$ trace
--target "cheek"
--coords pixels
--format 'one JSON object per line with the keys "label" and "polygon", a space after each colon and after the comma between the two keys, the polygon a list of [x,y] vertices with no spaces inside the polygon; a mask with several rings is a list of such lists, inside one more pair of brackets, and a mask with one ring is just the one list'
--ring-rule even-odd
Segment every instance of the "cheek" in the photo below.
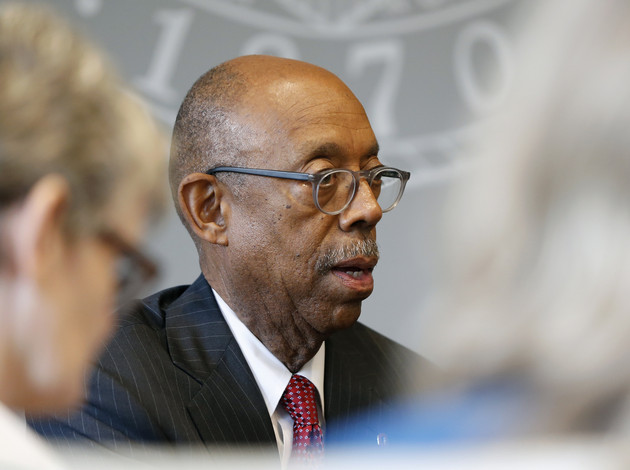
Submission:
{"label": "cheek", "polygon": [[115,257],[111,252],[100,247],[93,247],[83,252],[76,271],[76,282],[74,306],[74,318],[70,321],[74,322],[74,342],[77,352],[90,359],[110,331],[113,326],[113,314],[116,296]]}
{"label": "cheek", "polygon": [[28,352],[23,359],[24,372],[34,394],[42,394],[39,400],[53,407],[70,405],[81,394],[84,374],[101,347],[113,325],[112,302],[114,291],[112,258],[99,250],[90,249],[79,242],[73,246],[72,255],[61,259],[56,268],[29,296],[29,304],[24,306],[25,315],[30,313],[31,320],[26,324],[29,330],[24,332],[22,343]]}
{"label": "cheek", "polygon": [[231,268],[249,272],[249,276],[258,278],[265,286],[279,281],[286,286],[292,285],[294,289],[309,290],[312,286],[316,275],[315,266],[322,249],[334,228],[336,218],[321,213],[314,205],[309,191],[306,203],[300,201],[290,193],[278,193],[275,198],[260,199],[256,207],[235,209],[232,213],[230,240],[230,249],[235,255]]}
{"label": "cheek", "polygon": [[315,272],[315,266],[323,251],[330,242],[329,240],[333,227],[334,218],[323,214],[319,211],[315,214],[311,214],[308,216],[300,216],[291,212],[293,210],[287,210],[285,215],[286,219],[286,227],[279,236],[280,242],[283,246],[283,250],[292,261],[303,266],[310,271]]}
{"label": "cheek", "polygon": [[[116,304],[117,289],[116,268],[116,257],[107,252],[102,254],[99,263],[95,263],[93,259],[87,259],[88,265],[87,269],[91,274],[85,278],[91,285],[84,290],[91,293],[90,298],[84,298],[83,302],[85,306],[84,317],[87,321],[86,330],[89,329],[93,331],[95,336],[100,339],[106,334],[111,327],[113,314]],[[91,303],[92,309],[88,310]]]}

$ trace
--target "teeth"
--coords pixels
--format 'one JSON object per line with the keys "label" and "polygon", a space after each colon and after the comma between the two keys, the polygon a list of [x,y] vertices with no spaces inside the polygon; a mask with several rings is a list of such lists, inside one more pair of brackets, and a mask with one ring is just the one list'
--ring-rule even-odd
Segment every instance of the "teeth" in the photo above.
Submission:
{"label": "teeth", "polygon": [[345,271],[345,272],[353,277],[358,279],[361,274],[361,271]]}

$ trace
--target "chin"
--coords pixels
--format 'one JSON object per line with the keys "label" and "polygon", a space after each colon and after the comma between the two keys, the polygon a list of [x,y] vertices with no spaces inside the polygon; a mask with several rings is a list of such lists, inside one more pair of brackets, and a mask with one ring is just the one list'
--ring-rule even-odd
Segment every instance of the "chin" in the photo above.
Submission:
{"label": "chin", "polygon": [[339,309],[336,309],[333,318],[333,330],[331,333],[335,331],[345,329],[350,327],[355,324],[360,316],[361,312],[361,305],[359,304],[358,306],[352,305],[345,305]]}

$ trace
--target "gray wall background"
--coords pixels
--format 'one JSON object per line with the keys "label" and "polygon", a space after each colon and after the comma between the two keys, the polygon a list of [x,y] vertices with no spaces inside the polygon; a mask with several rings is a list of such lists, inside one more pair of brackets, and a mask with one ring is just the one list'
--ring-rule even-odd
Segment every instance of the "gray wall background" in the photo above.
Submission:
{"label": "gray wall background", "polygon": [[[50,5],[79,26],[111,56],[125,78],[144,96],[161,122],[170,131],[180,102],[193,82],[210,67],[241,54],[262,53],[296,58],[323,66],[340,76],[363,102],[382,148],[381,161],[413,172],[406,194],[398,209],[385,215],[379,226],[378,238],[383,256],[375,272],[375,291],[365,303],[361,321],[419,352],[430,355],[415,338],[422,325],[422,312],[440,266],[437,254],[440,248],[440,218],[449,183],[462,176],[468,162],[466,147],[473,129],[490,116],[509,89],[514,62],[512,47],[519,0],[47,0]],[[199,272],[195,249],[172,209],[166,221],[150,237],[147,248],[159,259],[163,274],[150,290],[192,282]]]}

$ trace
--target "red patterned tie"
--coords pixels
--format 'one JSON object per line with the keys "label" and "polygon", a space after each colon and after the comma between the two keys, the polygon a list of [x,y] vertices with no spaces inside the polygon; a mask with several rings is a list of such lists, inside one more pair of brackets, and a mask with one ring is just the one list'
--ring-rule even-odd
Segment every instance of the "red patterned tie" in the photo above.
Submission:
{"label": "red patterned tie", "polygon": [[293,430],[293,444],[291,458],[292,462],[311,464],[319,463],[323,455],[322,431],[319,422],[317,408],[316,389],[312,382],[300,375],[294,374],[286,388],[281,400],[284,407],[294,421]]}

